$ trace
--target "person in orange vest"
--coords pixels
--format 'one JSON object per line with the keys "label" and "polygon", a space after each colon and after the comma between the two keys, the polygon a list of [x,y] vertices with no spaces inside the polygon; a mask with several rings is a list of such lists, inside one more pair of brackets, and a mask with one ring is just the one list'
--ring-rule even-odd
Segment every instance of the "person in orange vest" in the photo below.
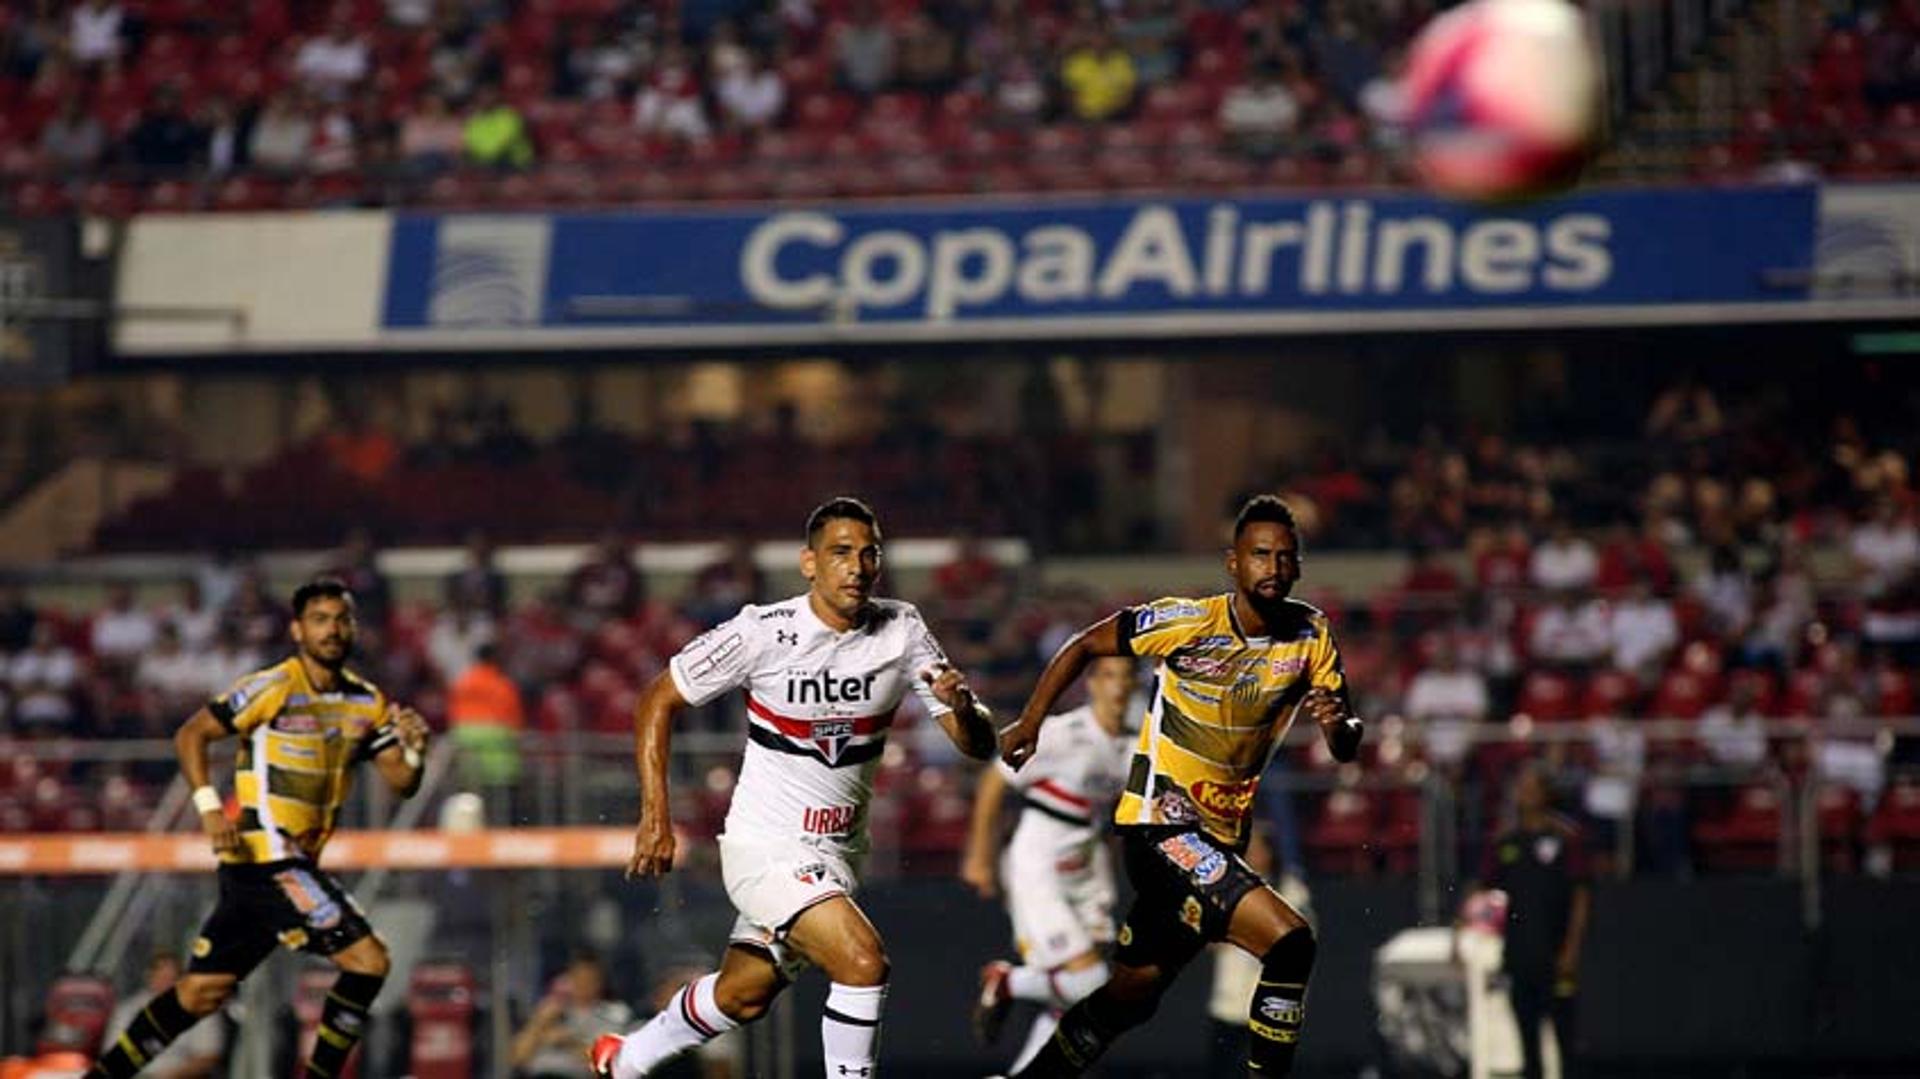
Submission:
{"label": "person in orange vest", "polygon": [[447,695],[450,733],[458,753],[459,773],[464,787],[477,788],[486,800],[489,823],[496,825],[512,825],[513,795],[521,775],[520,734],[525,722],[524,702],[519,688],[500,666],[498,644],[489,641],[478,648],[475,661],[452,682]]}

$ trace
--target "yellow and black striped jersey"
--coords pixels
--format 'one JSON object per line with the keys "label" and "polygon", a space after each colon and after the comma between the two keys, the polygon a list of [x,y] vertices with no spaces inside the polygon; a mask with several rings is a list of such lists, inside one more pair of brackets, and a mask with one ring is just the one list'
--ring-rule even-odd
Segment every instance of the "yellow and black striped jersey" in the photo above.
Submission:
{"label": "yellow and black striped jersey", "polygon": [[1233,612],[1232,593],[1197,599],[1165,598],[1118,614],[1120,646],[1131,655],[1158,658],[1154,689],[1114,820],[1119,825],[1199,823],[1213,836],[1241,848],[1249,838],[1252,807],[1259,778],[1290,727],[1299,702],[1311,687],[1346,694],[1341,661],[1325,614],[1309,604],[1287,599],[1269,622],[1267,636],[1246,637]]}
{"label": "yellow and black striped jersey", "polygon": [[241,678],[229,691],[209,702],[208,711],[241,739],[236,755],[235,789],[240,808],[239,830],[244,850],[221,855],[228,863],[267,862],[296,857],[317,858],[334,829],[339,810],[351,787],[351,767],[397,742],[391,725],[385,721],[386,698],[374,685],[345,670],[335,691],[315,691],[300,660],[296,657]]}

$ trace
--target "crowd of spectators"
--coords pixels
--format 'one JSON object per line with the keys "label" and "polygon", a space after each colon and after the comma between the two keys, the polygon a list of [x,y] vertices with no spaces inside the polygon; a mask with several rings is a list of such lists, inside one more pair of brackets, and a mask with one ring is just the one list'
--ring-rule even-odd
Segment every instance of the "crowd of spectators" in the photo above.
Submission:
{"label": "crowd of spectators", "polygon": [[1757,175],[1794,180],[1823,176],[1863,179],[1906,178],[1920,161],[1920,6],[1908,0],[1824,6],[1814,29],[1818,41],[1808,57],[1784,70],[1764,98],[1752,104],[1727,130],[1707,131],[1693,161],[1695,173],[1710,178]]}
{"label": "crowd of spectators", "polygon": [[[684,5],[614,0],[410,2],[261,0],[243,4],[174,0],[38,0],[0,13],[0,173],[11,178],[16,209],[47,211],[76,201],[109,212],[147,206],[329,205],[411,198],[587,201],[641,195],[724,198],[812,186],[815,194],[1026,187],[1144,186],[1198,180],[1377,178],[1397,48],[1434,9],[1432,0],[1200,2],[1196,0],[779,0],[726,0]],[[511,172],[549,163],[538,182],[468,181],[467,174]]]}
{"label": "crowd of spectators", "polygon": [[[1439,5],[1433,0],[713,0],[695,4],[607,0],[252,0],[36,0],[0,9],[0,169],[14,210],[245,209],[403,203],[557,205],[660,200],[1267,185],[1398,181],[1393,74],[1405,42]],[[1905,1],[1831,6],[1822,15],[1819,45],[1739,117],[1689,135],[1699,175],[1902,176],[1920,161],[1920,13]]]}
{"label": "crowd of spectators", "polygon": [[[1431,551],[1410,562],[1401,585],[1359,597],[1305,590],[1334,616],[1361,711],[1376,720],[1364,768],[1337,768],[1310,744],[1287,758],[1335,795],[1304,800],[1295,833],[1315,867],[1408,869],[1419,834],[1417,787],[1434,771],[1451,781],[1466,842],[1492,825],[1510,768],[1526,755],[1549,759],[1609,854],[1635,833],[1641,869],[1676,872],[1715,862],[1717,829],[1746,810],[1738,796],[1817,775],[1840,804],[1826,823],[1851,867],[1868,848],[1876,809],[1913,796],[1902,768],[1920,762],[1920,738],[1830,721],[1916,713],[1914,670],[1920,663],[1920,534],[1911,511],[1881,500],[1845,534],[1846,579],[1814,586],[1802,548],[1784,542],[1761,571],[1667,544],[1658,531],[1591,534],[1560,522],[1543,535],[1514,524],[1489,549]],[[468,780],[510,807],[525,774],[516,746],[524,731],[628,732],[637,691],[686,640],[748,602],[771,598],[746,544],[735,544],[676,596],[652,595],[624,535],[608,533],[557,588],[511,603],[488,536],[473,535],[436,601],[396,603],[370,536],[357,530],[327,562],[360,596],[365,661],[372,676],[452,729]],[[166,604],[142,604],[116,586],[99,609],[75,617],[26,605],[17,587],[0,594],[0,712],[13,739],[162,737],[212,691],[283,650],[285,615],[245,562],[211,561]],[[1016,708],[1044,660],[1072,631],[1117,605],[1149,597],[1038,587],[967,539],[915,597],[986,700]],[[951,857],[964,828],[966,777],[938,740],[904,737],[887,762],[917,849],[935,864]],[[76,802],[77,789],[40,772],[49,762],[25,752],[0,800],[0,817],[12,828],[128,824],[169,768],[111,770],[123,803]],[[1744,850],[1770,867],[1785,823],[1777,804]],[[694,826],[714,827],[725,804],[725,770],[702,789]],[[689,718],[690,729],[739,730],[739,718],[725,702]],[[1686,722],[1684,734],[1644,727],[1647,718]],[[1785,736],[1777,720],[1804,722]]]}
{"label": "crowd of spectators", "polygon": [[[1074,431],[1054,413],[1033,417],[1020,438],[952,430],[907,402],[888,407],[886,425],[869,434],[832,441],[803,433],[793,407],[776,407],[767,418],[688,421],[658,435],[637,437],[584,418],[542,444],[521,431],[505,401],[482,401],[467,409],[435,409],[424,435],[412,443],[348,411],[318,437],[247,470],[182,467],[168,490],[137,502],[101,525],[95,544],[106,550],[261,549],[311,544],[304,521],[316,516],[365,524],[391,545],[452,544],[479,528],[506,542],[575,542],[613,523],[654,540],[694,540],[764,529],[766,521],[803,519],[817,490],[858,488],[886,507],[900,535],[943,534],[966,528],[983,534],[1023,534],[1043,550],[1102,549],[1138,544],[1153,523],[1121,508],[1113,489],[1151,481],[1154,436]],[[501,489],[540,490],[538,514],[499,499]]]}
{"label": "crowd of spectators", "polygon": [[1310,517],[1316,543],[1337,547],[1467,548],[1476,555],[1496,548],[1511,525],[1545,536],[1559,520],[1627,542],[1620,530],[1668,547],[1775,546],[1783,542],[1845,542],[1854,524],[1883,502],[1903,512],[1919,498],[1913,470],[1920,446],[1902,415],[1904,390],[1887,386],[1888,412],[1868,419],[1852,411],[1815,411],[1785,388],[1733,395],[1727,402],[1707,386],[1687,377],[1653,394],[1637,438],[1617,428],[1589,439],[1549,425],[1513,433],[1425,428],[1413,440],[1394,440],[1381,427],[1351,443],[1326,440],[1306,454],[1281,460],[1247,477],[1249,488],[1285,490]]}

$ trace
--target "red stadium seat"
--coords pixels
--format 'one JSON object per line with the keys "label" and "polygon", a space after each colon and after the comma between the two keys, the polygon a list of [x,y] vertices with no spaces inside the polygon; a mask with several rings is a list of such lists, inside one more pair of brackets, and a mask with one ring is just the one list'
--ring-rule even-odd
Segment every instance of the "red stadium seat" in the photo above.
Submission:
{"label": "red stadium seat", "polygon": [[868,106],[862,121],[865,126],[872,128],[906,128],[917,127],[922,123],[927,111],[927,99],[918,93],[883,93],[875,97]]}
{"label": "red stadium seat", "polygon": [[1150,154],[1138,151],[1107,151],[1095,159],[1094,168],[1106,186],[1128,190],[1139,190],[1162,186],[1167,183],[1168,171],[1164,165]]}
{"label": "red stadium seat", "polygon": [[1771,871],[1779,865],[1779,849],[1784,809],[1778,790],[1770,784],[1756,783],[1740,788],[1731,809],[1721,816],[1696,823],[1692,831],[1700,862],[1705,868],[1738,871]]}
{"label": "red stadium seat", "polygon": [[11,188],[11,203],[13,211],[23,216],[47,216],[64,212],[72,206],[72,200],[62,185],[48,182],[28,181]]}
{"label": "red stadium seat", "polygon": [[1920,870],[1920,778],[1908,775],[1894,777],[1866,827],[1866,838],[1869,844],[1886,849],[1891,856],[1893,868],[1905,872]]}
{"label": "red stadium seat", "polygon": [[1393,790],[1384,797],[1385,808],[1379,832],[1378,843],[1383,852],[1386,873],[1410,875],[1418,871],[1419,846],[1424,830],[1424,810],[1420,791],[1416,789]]}
{"label": "red stadium seat", "polygon": [[1675,669],[1664,675],[1656,688],[1650,706],[1650,713],[1655,719],[1698,719],[1716,699],[1716,682],[1708,676],[1687,669]]}
{"label": "red stadium seat", "polygon": [[1531,717],[1538,722],[1559,722],[1574,718],[1578,686],[1573,678],[1563,673],[1549,670],[1536,670],[1529,673],[1523,680],[1515,707],[1518,712]]}
{"label": "red stadium seat", "polygon": [[820,200],[832,196],[837,189],[836,178],[829,169],[797,165],[778,170],[774,175],[771,191],[777,198],[793,200]]}
{"label": "red stadium seat", "polygon": [[1048,156],[1082,155],[1091,147],[1092,139],[1084,128],[1066,125],[1057,125],[1036,130],[1030,135],[1028,144],[1031,152],[1037,155]]}
{"label": "red stadium seat", "polygon": [[1852,873],[1858,869],[1859,850],[1863,832],[1862,806],[1858,792],[1851,787],[1834,784],[1824,784],[1819,787],[1816,799],[1816,809],[1820,840],[1822,864],[1829,872]]}
{"label": "red stadium seat", "polygon": [[1596,672],[1588,681],[1583,694],[1580,710],[1585,717],[1607,716],[1618,717],[1634,714],[1633,705],[1639,694],[1639,687],[1632,676],[1617,670],[1607,669]]}
{"label": "red stadium seat", "polygon": [[1371,794],[1356,789],[1342,788],[1330,793],[1307,831],[1305,845],[1312,868],[1319,872],[1338,874],[1369,874],[1374,868],[1373,849],[1376,830],[1376,806]]}
{"label": "red stadium seat", "polygon": [[860,109],[856,100],[844,94],[823,92],[809,94],[799,99],[793,108],[793,114],[796,126],[807,130],[835,132],[848,129]]}
{"label": "red stadium seat", "polygon": [[1819,670],[1811,668],[1803,668],[1793,672],[1789,677],[1781,708],[1786,716],[1798,718],[1812,717],[1819,714],[1826,683],[1825,675]]}
{"label": "red stadium seat", "polygon": [[1206,95],[1195,86],[1184,82],[1157,84],[1147,90],[1141,103],[1141,113],[1145,118],[1169,121],[1180,121],[1208,114]]}
{"label": "red stadium seat", "polygon": [[1034,163],[1031,174],[1038,186],[1044,190],[1063,192],[1095,192],[1104,188],[1102,174],[1090,166],[1077,160],[1052,158],[1041,158]]}
{"label": "red stadium seat", "polygon": [[140,196],[140,185],[123,181],[95,181],[85,188],[81,197],[81,204],[88,213],[103,217],[122,218],[131,216],[138,207]]}
{"label": "red stadium seat", "polygon": [[1878,693],[1877,710],[1879,715],[1890,717],[1911,717],[1915,715],[1916,707],[1915,683],[1913,673],[1893,667],[1882,667],[1875,672],[1876,689]]}

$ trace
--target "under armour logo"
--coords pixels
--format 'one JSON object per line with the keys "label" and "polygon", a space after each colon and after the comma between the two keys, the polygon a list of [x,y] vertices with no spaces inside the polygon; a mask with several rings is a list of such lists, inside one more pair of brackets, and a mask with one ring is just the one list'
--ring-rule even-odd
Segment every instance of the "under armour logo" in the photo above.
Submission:
{"label": "under armour logo", "polygon": [[863,1077],[870,1077],[873,1069],[868,1065],[862,1065],[854,1066],[843,1064],[838,1066],[838,1074],[845,1076],[857,1075]]}
{"label": "under armour logo", "polygon": [[797,632],[781,631],[776,631],[776,639],[779,643],[790,646],[798,644],[799,636]]}

